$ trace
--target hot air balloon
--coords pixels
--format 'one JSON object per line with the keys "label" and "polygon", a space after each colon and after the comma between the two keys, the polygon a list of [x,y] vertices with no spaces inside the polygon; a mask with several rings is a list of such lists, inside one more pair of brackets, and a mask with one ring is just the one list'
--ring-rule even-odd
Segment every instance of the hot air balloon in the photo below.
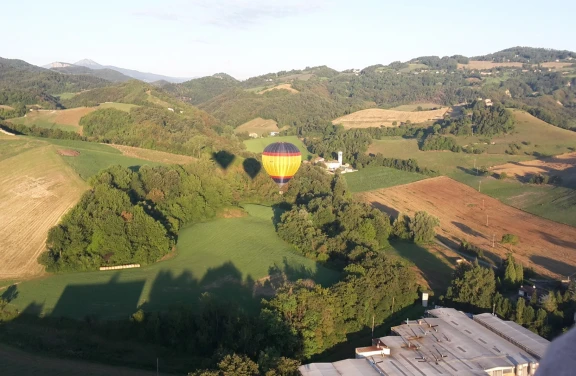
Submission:
{"label": "hot air balloon", "polygon": [[278,142],[268,145],[264,150],[262,156],[262,160],[264,168],[274,181],[281,187],[288,183],[300,167],[301,161],[301,153],[295,145],[285,142]]}

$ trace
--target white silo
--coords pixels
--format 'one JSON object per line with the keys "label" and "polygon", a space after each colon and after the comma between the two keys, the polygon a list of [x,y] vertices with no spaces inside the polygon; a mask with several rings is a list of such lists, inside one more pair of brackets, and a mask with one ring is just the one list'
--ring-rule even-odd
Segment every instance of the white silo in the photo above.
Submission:
{"label": "white silo", "polygon": [[339,166],[342,166],[343,164],[343,153],[342,151],[338,151],[338,160]]}

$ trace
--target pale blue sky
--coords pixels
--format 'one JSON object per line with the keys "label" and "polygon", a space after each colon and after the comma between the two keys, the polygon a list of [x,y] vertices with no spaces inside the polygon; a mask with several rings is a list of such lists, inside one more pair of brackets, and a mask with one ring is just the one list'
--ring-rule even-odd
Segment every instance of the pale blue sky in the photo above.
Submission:
{"label": "pale blue sky", "polygon": [[426,55],[479,55],[518,45],[576,50],[576,0],[547,1],[487,0],[470,2],[465,0],[452,1],[318,0],[125,0],[34,0],[26,1],[4,0],[1,8],[3,36],[0,46],[0,57],[24,59],[33,64],[41,65],[55,61],[73,62],[87,57],[103,64],[174,76],[190,77],[225,72],[241,79],[265,73],[326,64],[338,70],[356,68]]}

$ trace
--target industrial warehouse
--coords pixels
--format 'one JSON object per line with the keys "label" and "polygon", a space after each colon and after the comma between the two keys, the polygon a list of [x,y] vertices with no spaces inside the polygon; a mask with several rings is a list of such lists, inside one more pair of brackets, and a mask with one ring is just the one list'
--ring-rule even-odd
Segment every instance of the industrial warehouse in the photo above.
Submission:
{"label": "industrial warehouse", "polygon": [[523,376],[534,375],[541,359],[549,345],[548,341],[513,322],[501,320],[497,317],[487,313],[471,317],[464,313],[451,308],[438,308],[427,311],[426,317],[418,320],[407,320],[401,325],[390,328],[393,335],[374,339],[371,347],[356,348],[356,358],[332,363],[316,363],[300,366],[299,371],[304,376],[348,376],[359,375],[366,376],[379,375],[396,376],[460,375]]}

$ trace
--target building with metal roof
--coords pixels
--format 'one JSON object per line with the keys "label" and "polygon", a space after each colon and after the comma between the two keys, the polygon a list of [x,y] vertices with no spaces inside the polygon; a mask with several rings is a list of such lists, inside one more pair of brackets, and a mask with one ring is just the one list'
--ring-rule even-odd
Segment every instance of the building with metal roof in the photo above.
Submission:
{"label": "building with metal roof", "polygon": [[550,343],[551,342],[534,333],[520,325],[512,321],[504,321],[488,313],[474,315],[474,321],[482,325],[501,337],[512,343],[530,354],[540,360],[544,355]]}
{"label": "building with metal roof", "polygon": [[301,366],[300,373],[306,376],[331,376],[346,375],[371,376],[375,375],[400,376],[453,375],[530,376],[535,374],[541,355],[545,352],[548,342],[524,328],[514,323],[501,320],[489,314],[476,315],[473,319],[461,312],[450,308],[439,308],[427,311],[429,317],[413,321],[407,320],[403,324],[391,328],[394,335],[374,339],[372,346],[356,348],[356,358],[333,363],[317,363]]}

